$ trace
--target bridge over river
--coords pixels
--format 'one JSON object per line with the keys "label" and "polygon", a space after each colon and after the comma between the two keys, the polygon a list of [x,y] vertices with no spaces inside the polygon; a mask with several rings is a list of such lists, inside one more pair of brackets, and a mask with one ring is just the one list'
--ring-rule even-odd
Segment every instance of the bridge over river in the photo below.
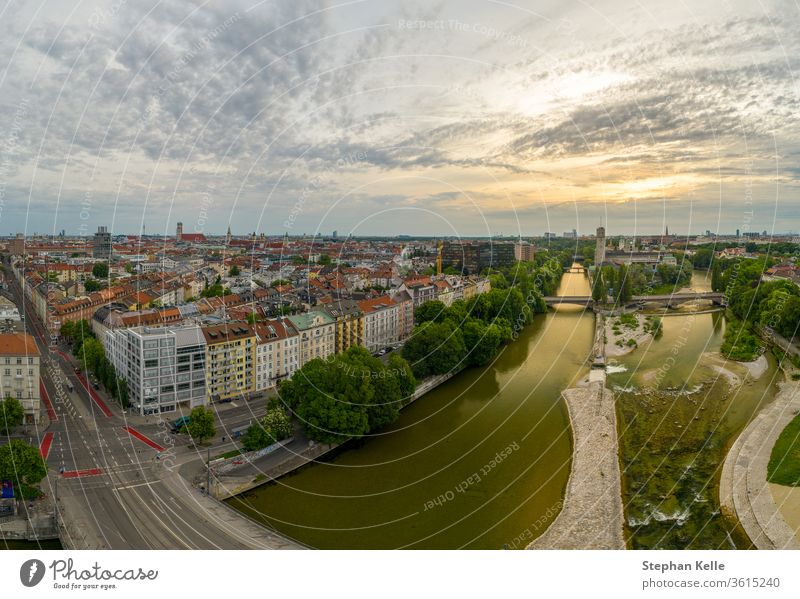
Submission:
{"label": "bridge over river", "polygon": [[[645,295],[633,296],[631,300],[627,305],[632,305],[648,303],[658,303],[671,308],[679,305],[688,301],[709,300],[715,305],[723,305],[724,298],[724,294],[720,292],[684,292],[680,293],[657,295]],[[563,304],[578,305],[594,309],[596,303],[591,296],[547,296],[544,299],[548,306],[555,306]]]}

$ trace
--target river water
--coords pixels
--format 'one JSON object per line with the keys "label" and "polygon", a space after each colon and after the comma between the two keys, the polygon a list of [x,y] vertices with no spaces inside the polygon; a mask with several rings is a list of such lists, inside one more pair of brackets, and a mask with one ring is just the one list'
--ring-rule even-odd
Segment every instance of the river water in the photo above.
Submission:
{"label": "river water", "polygon": [[[741,377],[742,384],[732,387],[719,370],[720,366],[741,374],[738,364],[726,364],[712,354],[719,351],[725,328],[724,315],[717,313],[674,315],[662,317],[663,335],[653,342],[643,345],[628,355],[617,359],[610,369],[607,386],[614,390],[618,408],[624,504],[629,545],[633,548],[700,549],[748,547],[747,539],[733,523],[723,518],[719,511],[718,486],[721,467],[726,453],[736,436],[764,403],[773,399],[778,372],[771,355],[767,354],[769,364],[766,372],[756,381]],[[710,290],[704,273],[695,272],[691,287],[699,291]]]}
{"label": "river water", "polygon": [[[296,539],[317,548],[521,548],[545,530],[559,512],[571,460],[571,442],[567,413],[559,393],[587,374],[586,360],[592,344],[594,316],[577,307],[561,307],[554,313],[539,316],[488,367],[467,370],[406,408],[394,425],[376,435],[345,446],[333,456],[229,501],[231,505]],[[686,548],[747,547],[746,537],[719,514],[717,489],[720,467],[728,447],[759,407],[772,398],[777,371],[770,356],[767,373],[732,390],[703,355],[719,351],[724,331],[724,316],[720,312],[664,316],[662,336],[615,360],[607,381],[618,403],[624,505],[629,546],[636,548]],[[589,295],[590,289],[584,274],[566,273],[558,295]],[[696,272],[690,287],[699,291],[710,290],[706,273]]]}
{"label": "river water", "polygon": [[[567,412],[559,393],[587,374],[586,360],[591,348],[595,316],[578,308],[566,308],[538,317],[488,367],[466,370],[405,409],[394,425],[369,438],[350,444],[324,463],[314,464],[230,501],[233,506],[300,541],[318,548],[521,548],[541,533],[559,512],[571,460],[571,441]],[[563,277],[559,295],[590,294],[586,276],[569,272]]]}

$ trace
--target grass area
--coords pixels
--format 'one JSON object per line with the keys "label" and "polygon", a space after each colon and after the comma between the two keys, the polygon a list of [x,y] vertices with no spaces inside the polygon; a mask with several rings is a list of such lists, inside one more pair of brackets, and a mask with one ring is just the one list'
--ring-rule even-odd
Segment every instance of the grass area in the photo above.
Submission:
{"label": "grass area", "polygon": [[761,347],[759,341],[746,324],[731,317],[728,317],[724,338],[720,351],[723,356],[729,359],[746,362],[755,360],[761,354]]}
{"label": "grass area", "polygon": [[618,323],[629,328],[638,328],[638,321],[634,313],[623,313],[619,315],[617,321]]}
{"label": "grass area", "polygon": [[242,449],[235,449],[215,456],[211,458],[211,462],[218,459],[226,459],[234,457],[242,453]]}
{"label": "grass area", "polygon": [[792,420],[782,432],[773,448],[768,466],[768,472],[767,481],[788,486],[800,486],[800,415]]}

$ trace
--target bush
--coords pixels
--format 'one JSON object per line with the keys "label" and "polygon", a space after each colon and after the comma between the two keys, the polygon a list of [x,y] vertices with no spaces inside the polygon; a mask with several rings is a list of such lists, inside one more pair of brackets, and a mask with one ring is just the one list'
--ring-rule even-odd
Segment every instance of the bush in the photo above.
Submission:
{"label": "bush", "polygon": [[293,431],[291,421],[289,417],[283,409],[279,407],[273,407],[268,410],[263,418],[257,423],[250,426],[243,438],[242,444],[246,451],[251,451],[261,449],[291,436]]}

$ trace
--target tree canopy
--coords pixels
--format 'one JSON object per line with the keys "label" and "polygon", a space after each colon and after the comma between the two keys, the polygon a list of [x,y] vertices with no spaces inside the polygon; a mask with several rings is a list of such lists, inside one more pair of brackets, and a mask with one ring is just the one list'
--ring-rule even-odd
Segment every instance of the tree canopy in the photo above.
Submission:
{"label": "tree canopy", "polygon": [[38,449],[20,440],[15,439],[0,447],[0,480],[10,480],[14,483],[16,491],[26,498],[38,496],[39,491],[35,488],[47,474],[46,465]]}
{"label": "tree canopy", "polygon": [[203,406],[199,406],[192,409],[189,416],[189,422],[184,427],[194,442],[201,444],[206,440],[214,437],[216,433],[215,422],[215,417],[212,410]]}
{"label": "tree canopy", "polygon": [[408,364],[398,356],[391,356],[387,364],[374,357],[364,347],[354,346],[328,360],[317,359],[310,361],[294,374],[291,380],[283,381],[279,388],[280,397],[296,414],[309,437],[317,441],[327,443],[337,443],[352,437],[359,437],[393,422],[397,417],[400,407],[409,400],[417,384]]}
{"label": "tree canopy", "polygon": [[7,434],[10,429],[23,423],[24,417],[24,408],[18,399],[8,396],[4,400],[0,400],[0,433]]}
{"label": "tree canopy", "polygon": [[107,262],[99,262],[93,265],[92,274],[95,278],[102,279],[107,278],[109,274],[109,266]]}

